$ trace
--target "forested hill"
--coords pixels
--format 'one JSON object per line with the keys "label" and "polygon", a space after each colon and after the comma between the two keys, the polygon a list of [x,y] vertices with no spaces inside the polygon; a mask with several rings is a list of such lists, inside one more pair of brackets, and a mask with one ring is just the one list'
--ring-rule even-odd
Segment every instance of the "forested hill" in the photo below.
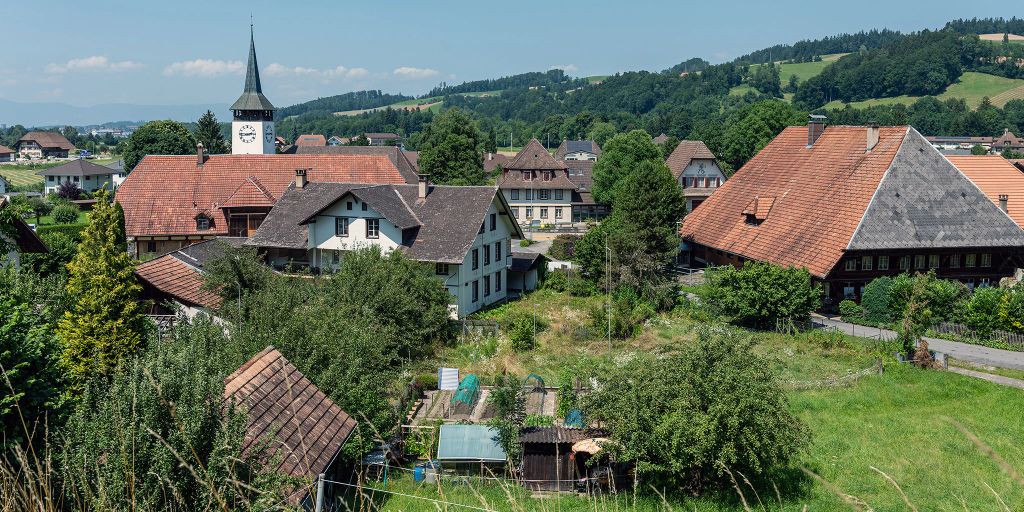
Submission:
{"label": "forested hill", "polygon": [[887,29],[863,31],[852,34],[841,34],[814,40],[803,40],[793,44],[781,44],[755,51],[737,58],[734,62],[742,64],[758,64],[782,61],[807,62],[818,56],[842,53],[853,53],[864,49],[868,50],[885,46],[903,37],[902,33]]}
{"label": "forested hill", "polygon": [[585,80],[568,77],[562,69],[554,69],[546,72],[531,72],[499,78],[467,82],[457,85],[451,85],[443,83],[428,92],[425,96],[430,97],[443,96],[453,94],[498,91],[514,88],[528,88],[560,86],[564,88],[572,88],[586,84]]}
{"label": "forested hill", "polygon": [[309,101],[284,108],[278,111],[277,115],[282,118],[309,113],[315,113],[332,114],[336,112],[377,108],[403,101],[414,99],[413,97],[400,94],[386,94],[377,89],[367,91],[356,91]]}

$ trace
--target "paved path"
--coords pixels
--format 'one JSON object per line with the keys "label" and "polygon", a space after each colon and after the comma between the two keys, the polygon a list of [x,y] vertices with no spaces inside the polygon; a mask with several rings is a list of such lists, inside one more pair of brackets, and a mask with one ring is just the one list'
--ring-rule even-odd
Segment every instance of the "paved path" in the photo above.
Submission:
{"label": "paved path", "polygon": [[[1011,351],[998,349],[941,339],[926,337],[930,349],[947,354],[949,357],[982,365],[1005,368],[1024,370],[1024,352]],[[896,338],[896,332],[889,330],[857,325],[816,315],[812,318],[815,323],[829,327],[834,327],[848,334],[865,337],[888,340]]]}

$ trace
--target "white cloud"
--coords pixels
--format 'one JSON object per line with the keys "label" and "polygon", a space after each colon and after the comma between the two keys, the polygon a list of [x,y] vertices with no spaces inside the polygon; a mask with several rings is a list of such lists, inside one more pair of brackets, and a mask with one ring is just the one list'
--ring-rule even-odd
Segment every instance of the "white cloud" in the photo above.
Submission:
{"label": "white cloud", "polygon": [[182,76],[198,76],[209,77],[230,74],[242,74],[246,68],[241,61],[229,61],[209,59],[196,59],[194,60],[176,62],[169,65],[163,70],[163,74],[167,76],[181,75]]}
{"label": "white cloud", "polygon": [[403,66],[395,69],[392,73],[400,78],[413,80],[429,78],[435,76],[439,73],[437,70],[426,68],[420,68]]}
{"label": "white cloud", "polygon": [[348,68],[340,65],[334,68],[322,70],[315,68],[309,68],[300,66],[290,67],[277,63],[273,63],[264,68],[264,73],[271,76],[286,76],[290,75],[314,77],[326,79],[341,78],[345,79],[352,78],[361,78],[368,75],[369,71],[364,68]]}
{"label": "white cloud", "polygon": [[135,69],[142,67],[140,63],[128,60],[122,61],[111,61],[105,56],[91,56],[87,57],[72,59],[63,64],[59,64],[51,63],[46,66],[46,72],[56,74],[61,74],[73,71],[121,71]]}
{"label": "white cloud", "polygon": [[574,64],[566,64],[564,65],[555,65],[550,67],[549,70],[560,69],[568,73],[575,73],[580,69]]}

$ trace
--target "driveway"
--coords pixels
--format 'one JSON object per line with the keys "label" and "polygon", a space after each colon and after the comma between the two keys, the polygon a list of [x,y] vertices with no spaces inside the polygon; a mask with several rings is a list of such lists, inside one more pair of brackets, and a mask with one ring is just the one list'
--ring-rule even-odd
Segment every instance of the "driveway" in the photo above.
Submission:
{"label": "driveway", "polygon": [[[1024,370],[1024,352],[1009,351],[936,338],[925,337],[930,349],[947,354],[950,357],[960,360],[988,366]],[[895,339],[897,335],[894,331],[857,325],[816,315],[812,318],[815,323],[829,327],[834,327],[843,332],[852,335],[887,340]]]}

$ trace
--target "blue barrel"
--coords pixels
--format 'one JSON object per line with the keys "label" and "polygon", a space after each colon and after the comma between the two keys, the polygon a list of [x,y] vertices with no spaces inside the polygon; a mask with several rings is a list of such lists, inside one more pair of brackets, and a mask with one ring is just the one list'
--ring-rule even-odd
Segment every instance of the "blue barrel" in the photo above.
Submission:
{"label": "blue barrel", "polygon": [[425,469],[423,465],[417,464],[414,470],[414,481],[419,482],[423,481],[425,478]]}

